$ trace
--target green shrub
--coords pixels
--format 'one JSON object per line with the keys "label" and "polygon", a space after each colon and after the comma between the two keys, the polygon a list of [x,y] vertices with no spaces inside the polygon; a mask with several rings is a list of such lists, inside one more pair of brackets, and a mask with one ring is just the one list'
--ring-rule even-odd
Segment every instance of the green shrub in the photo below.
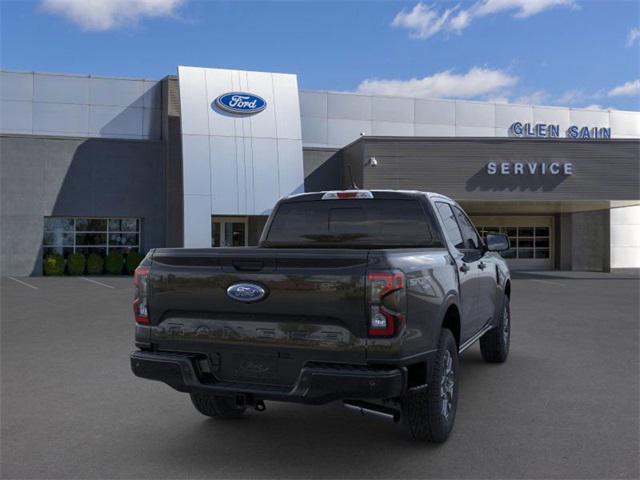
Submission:
{"label": "green shrub", "polygon": [[67,258],[67,270],[70,275],[82,275],[84,272],[86,264],[86,259],[84,254],[76,252],[71,254]]}
{"label": "green shrub", "polygon": [[90,275],[100,275],[103,273],[104,265],[104,261],[103,257],[99,254],[94,252],[89,255],[87,259],[87,273]]}
{"label": "green shrub", "polygon": [[45,257],[43,266],[45,275],[63,275],[65,266],[64,258],[60,254],[54,253],[50,253]]}
{"label": "green shrub", "polygon": [[126,272],[130,275],[132,275],[137,267],[140,263],[144,257],[140,253],[136,251],[132,251],[127,254],[125,262]]}
{"label": "green shrub", "polygon": [[107,273],[111,275],[121,275],[122,273],[124,261],[122,253],[117,252],[110,252],[107,256],[105,260],[105,268]]}

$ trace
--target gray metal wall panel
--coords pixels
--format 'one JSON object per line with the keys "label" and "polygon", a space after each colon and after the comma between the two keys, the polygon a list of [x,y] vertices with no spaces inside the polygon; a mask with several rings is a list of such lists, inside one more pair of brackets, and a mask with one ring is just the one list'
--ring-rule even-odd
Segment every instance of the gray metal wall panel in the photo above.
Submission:
{"label": "gray metal wall panel", "polygon": [[22,72],[0,71],[0,88],[2,99],[2,113],[0,125],[0,134],[31,133],[38,135],[52,135],[68,137],[88,137],[155,140],[161,139],[158,117],[162,105],[160,82],[146,80]]}
{"label": "gray metal wall panel", "polygon": [[2,180],[1,205],[2,248],[0,254],[0,267],[4,275],[22,275],[39,274],[41,270],[41,248],[43,232],[43,217],[48,216],[138,217],[143,219],[142,250],[165,245],[165,188],[164,145],[158,142],[93,139],[71,139],[24,136],[0,136],[0,174]]}
{"label": "gray metal wall panel", "polygon": [[27,101],[31,102],[33,99],[33,75],[25,73],[0,71],[0,98],[3,99],[17,101]]}
{"label": "gray metal wall panel", "polygon": [[[348,148],[346,158],[356,157],[355,148],[365,145],[359,162],[375,155],[379,163],[376,168],[366,167],[363,171],[363,184],[365,188],[414,189],[439,192],[458,199],[479,200],[640,200],[638,173],[640,166],[640,140],[590,141],[503,139],[377,139],[365,137]],[[573,162],[575,173],[571,176],[514,175],[506,176],[486,174],[486,165],[489,161],[532,162]]]}
{"label": "gray metal wall panel", "polygon": [[305,178],[304,182],[305,192],[311,192],[325,190],[332,190],[340,188],[341,169],[340,160],[340,154],[334,149],[321,149],[305,148],[303,151],[304,173]]}
{"label": "gray metal wall panel", "polygon": [[572,213],[571,258],[571,270],[596,271],[610,271],[610,214],[609,210],[601,210],[603,211],[583,212]]}
{"label": "gray metal wall panel", "polygon": [[[640,138],[640,112],[593,109],[580,109],[552,106],[519,105],[461,100],[428,99],[381,95],[366,95],[358,93],[315,91],[300,91],[300,108],[303,119],[313,119],[303,129],[303,142],[304,146],[340,148],[357,139],[360,132],[377,136],[396,136],[400,135],[420,137],[479,137],[510,138],[514,136],[508,129],[514,122],[558,124],[560,129],[559,136],[564,139],[567,135],[566,130],[572,124],[594,128],[610,128],[611,138]],[[318,134],[323,121],[327,124],[327,135],[324,143],[318,141],[325,137]]]}
{"label": "gray metal wall panel", "polygon": [[[211,245],[210,215],[262,215],[268,213],[279,197],[302,192],[304,181],[298,87],[295,75],[220,69],[208,69],[179,66],[181,123],[183,151],[184,203],[184,246],[189,247],[206,247]],[[216,107],[214,101],[219,95],[236,91],[250,92],[263,98],[266,103],[266,108],[251,115],[236,115],[225,112]],[[201,139],[209,143],[208,152],[202,146]]]}

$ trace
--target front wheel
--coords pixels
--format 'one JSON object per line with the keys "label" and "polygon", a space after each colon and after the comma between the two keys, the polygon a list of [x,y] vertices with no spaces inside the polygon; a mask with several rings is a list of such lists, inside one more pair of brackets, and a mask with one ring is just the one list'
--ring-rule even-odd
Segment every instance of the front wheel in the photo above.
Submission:
{"label": "front wheel", "polygon": [[440,443],[446,441],[453,428],[457,408],[458,386],[457,378],[458,364],[458,350],[452,331],[442,328],[439,340],[437,352],[432,374],[427,387],[411,390],[402,397],[402,413],[413,437],[418,440]]}
{"label": "front wheel", "polygon": [[496,327],[484,334],[480,341],[481,354],[485,361],[491,363],[502,363],[506,361],[509,351],[511,326],[510,321],[511,319],[510,314],[509,297],[505,295],[502,313]]}

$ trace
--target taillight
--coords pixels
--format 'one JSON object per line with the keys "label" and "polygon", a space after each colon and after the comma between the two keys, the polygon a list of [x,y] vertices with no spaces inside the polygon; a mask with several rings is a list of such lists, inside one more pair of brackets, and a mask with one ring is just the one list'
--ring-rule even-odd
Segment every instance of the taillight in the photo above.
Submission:
{"label": "taillight", "polygon": [[135,295],[134,293],[133,309],[135,317],[135,321],[140,324],[149,324],[148,300],[149,280],[150,267],[146,266],[138,266],[135,270],[134,277]]}
{"label": "taillight", "polygon": [[367,278],[367,284],[370,312],[369,327],[368,332],[370,336],[392,336],[401,331],[404,325],[405,318],[404,314],[405,308],[405,280],[404,275],[400,272],[369,272]]}

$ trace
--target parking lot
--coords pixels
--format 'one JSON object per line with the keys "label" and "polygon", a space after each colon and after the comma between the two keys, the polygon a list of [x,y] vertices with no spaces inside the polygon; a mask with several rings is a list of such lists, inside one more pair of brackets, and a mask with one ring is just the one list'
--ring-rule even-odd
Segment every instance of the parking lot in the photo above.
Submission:
{"label": "parking lot", "polygon": [[130,373],[128,356],[132,349],[131,278],[2,278],[1,410],[2,474],[4,478],[501,478],[638,478],[639,422],[638,276],[633,272],[608,274],[552,272],[515,275],[512,299],[513,332],[510,358],[505,365],[484,364],[477,346],[462,354],[459,408],[454,431],[448,443],[438,446],[414,443],[403,427],[374,418],[359,417],[338,404],[309,407],[268,402],[266,412],[252,411],[241,421],[215,421],[199,415],[192,407],[188,396],[159,383],[138,379]]}

